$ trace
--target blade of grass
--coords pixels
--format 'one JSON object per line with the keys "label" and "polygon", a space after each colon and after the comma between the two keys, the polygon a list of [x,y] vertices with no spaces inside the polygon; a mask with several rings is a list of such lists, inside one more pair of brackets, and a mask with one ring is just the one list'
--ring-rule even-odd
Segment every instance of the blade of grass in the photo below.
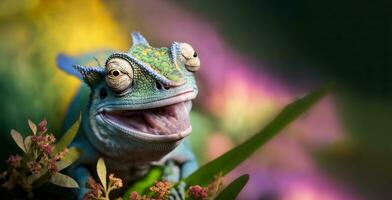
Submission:
{"label": "blade of grass", "polygon": [[78,120],[72,125],[60,140],[58,143],[56,143],[53,153],[55,155],[60,152],[64,150],[72,141],[76,135],[78,131],[81,120],[81,116],[79,116]]}
{"label": "blade of grass", "polygon": [[328,93],[331,88],[327,86],[313,92],[287,105],[266,127],[243,143],[232,149],[216,159],[202,166],[196,171],[184,180],[187,185],[206,185],[212,181],[213,177],[219,173],[226,174],[232,170],[250,156],[255,151],[284,128],[306,111]]}
{"label": "blade of grass", "polygon": [[250,175],[246,174],[239,177],[232,182],[219,193],[215,200],[235,200],[238,195],[244,187],[248,181],[249,180],[249,176]]}

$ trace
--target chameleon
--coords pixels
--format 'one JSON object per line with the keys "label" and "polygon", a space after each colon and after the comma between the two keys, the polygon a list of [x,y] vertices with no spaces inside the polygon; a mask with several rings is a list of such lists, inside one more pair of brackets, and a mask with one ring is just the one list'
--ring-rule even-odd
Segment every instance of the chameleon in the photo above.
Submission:
{"label": "chameleon", "polygon": [[[71,103],[64,122],[64,129],[68,128],[81,112],[82,120],[77,136],[71,145],[84,150],[81,158],[66,172],[77,181],[80,187],[76,195],[80,200],[87,191],[86,183],[89,176],[93,176],[96,162],[100,157],[104,158],[108,170],[120,177],[127,183],[132,183],[147,173],[152,166],[158,165],[163,167],[163,178],[169,181],[178,181],[188,176],[197,169],[198,165],[187,138],[192,129],[189,117],[193,99],[197,98],[198,90],[194,74],[200,69],[200,60],[198,55],[190,44],[181,42],[174,42],[168,47],[153,48],[146,39],[138,32],[131,33],[133,44],[127,52],[104,51],[92,54],[98,55],[106,61],[102,65],[97,57],[96,59],[97,64],[87,66],[83,63],[91,63],[91,55],[74,57],[63,54],[58,54],[57,63],[60,69],[79,78],[85,82]],[[184,199],[184,188],[180,186],[171,190],[170,199]]]}

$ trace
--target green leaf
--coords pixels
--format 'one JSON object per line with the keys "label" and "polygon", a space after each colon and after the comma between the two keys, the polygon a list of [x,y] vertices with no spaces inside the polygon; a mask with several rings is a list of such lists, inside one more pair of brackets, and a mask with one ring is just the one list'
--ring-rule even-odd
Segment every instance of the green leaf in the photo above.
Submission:
{"label": "green leaf", "polygon": [[80,124],[81,120],[81,116],[79,116],[78,120],[74,123],[64,135],[58,143],[56,143],[53,153],[54,153],[54,155],[64,150],[72,141],[76,135],[78,131]]}
{"label": "green leaf", "polygon": [[27,152],[25,148],[23,138],[21,134],[17,131],[13,129],[11,131],[11,135],[16,144],[26,153]]}
{"label": "green leaf", "polygon": [[184,180],[188,186],[191,185],[206,185],[211,182],[214,176],[220,173],[224,175],[232,170],[250,156],[255,151],[284,128],[306,111],[328,93],[330,87],[324,87],[303,97],[288,105],[263,129],[261,131],[250,138],[243,143],[232,149],[216,159],[200,167],[199,169]]}
{"label": "green leaf", "polygon": [[79,159],[82,154],[82,150],[78,148],[74,147],[70,147],[69,150],[61,160],[56,163],[57,169],[59,171],[60,171],[69,166],[77,160]]}
{"label": "green leaf", "polygon": [[34,135],[36,135],[37,129],[37,127],[35,123],[33,123],[29,118],[28,123],[28,124],[30,128]]}
{"label": "green leaf", "polygon": [[56,173],[51,177],[49,181],[54,184],[62,187],[71,188],[79,188],[79,186],[77,182],[72,178],[64,174],[58,173]]}
{"label": "green leaf", "polygon": [[151,168],[147,174],[143,177],[140,179],[129,188],[126,191],[123,196],[123,199],[130,199],[130,196],[132,192],[136,192],[140,194],[145,194],[149,187],[151,186],[158,180],[162,177],[163,171],[162,167],[154,166],[156,167]]}
{"label": "green leaf", "polygon": [[225,188],[221,191],[215,199],[216,200],[235,200],[238,195],[249,180],[249,176],[250,175],[246,174],[239,177],[232,182]]}
{"label": "green leaf", "polygon": [[107,186],[107,180],[106,175],[107,177],[107,171],[105,163],[103,159],[102,158],[98,158],[100,159],[98,160],[96,168],[98,176],[105,190],[106,190]]}
{"label": "green leaf", "polygon": [[32,140],[31,142],[31,136],[27,136],[24,140],[24,146],[27,154],[27,152],[29,152],[31,145]]}

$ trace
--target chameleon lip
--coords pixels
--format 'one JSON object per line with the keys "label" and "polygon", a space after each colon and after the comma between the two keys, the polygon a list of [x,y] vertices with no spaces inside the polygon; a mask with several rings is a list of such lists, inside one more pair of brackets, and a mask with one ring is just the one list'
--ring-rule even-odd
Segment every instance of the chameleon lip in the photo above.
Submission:
{"label": "chameleon lip", "polygon": [[104,112],[116,111],[117,110],[141,110],[154,108],[166,106],[178,103],[192,100],[196,98],[197,93],[196,91],[192,89],[170,97],[161,99],[159,100],[151,100],[151,101],[138,104],[134,104],[130,105],[125,103],[116,103],[106,104],[99,107],[96,114],[98,115]]}

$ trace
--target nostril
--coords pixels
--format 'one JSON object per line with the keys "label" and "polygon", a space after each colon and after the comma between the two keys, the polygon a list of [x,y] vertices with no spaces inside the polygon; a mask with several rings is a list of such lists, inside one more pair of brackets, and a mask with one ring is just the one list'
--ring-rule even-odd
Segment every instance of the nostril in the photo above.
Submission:
{"label": "nostril", "polygon": [[162,84],[158,81],[156,81],[156,87],[158,90],[162,90],[163,88]]}

